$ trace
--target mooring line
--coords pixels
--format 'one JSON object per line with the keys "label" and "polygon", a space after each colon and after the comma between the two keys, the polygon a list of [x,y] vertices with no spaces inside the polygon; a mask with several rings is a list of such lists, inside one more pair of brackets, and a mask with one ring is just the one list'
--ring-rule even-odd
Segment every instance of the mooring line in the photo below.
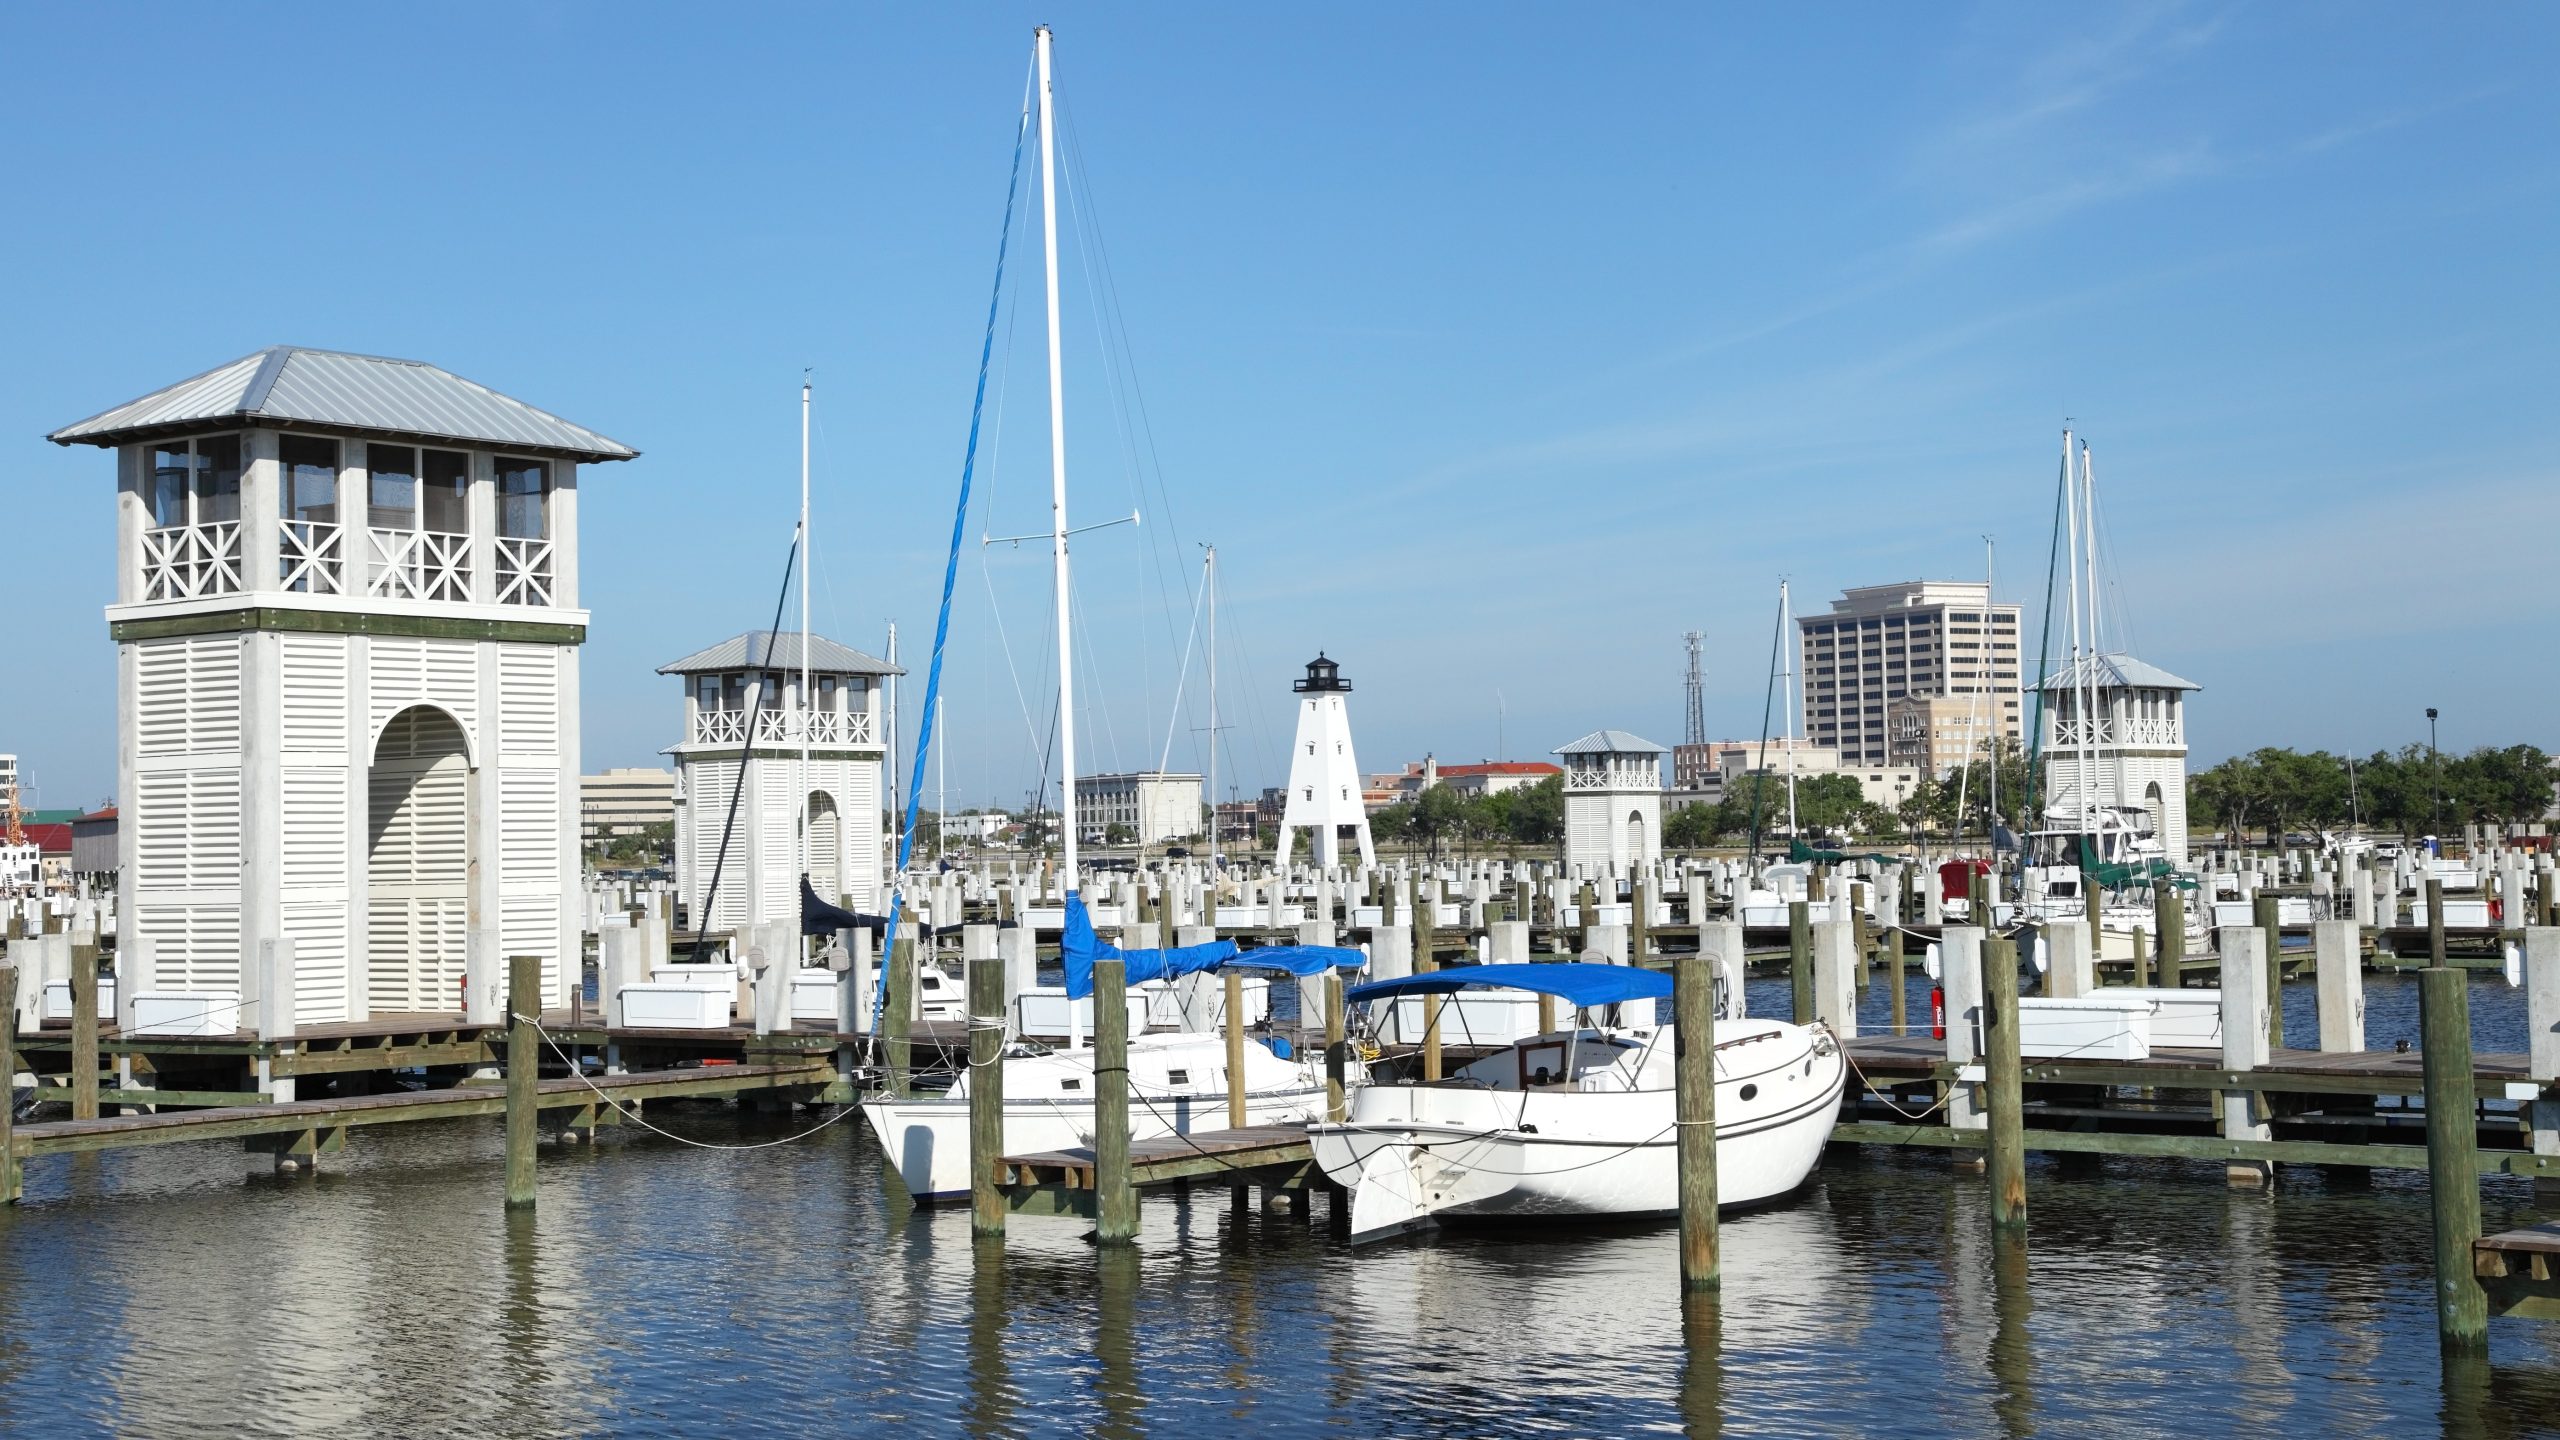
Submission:
{"label": "mooring line", "polygon": [[576,1059],[570,1056],[536,1019],[511,1012],[511,1018],[528,1023],[569,1069],[569,1073],[599,1099],[632,1122],[661,1136],[695,1148],[722,1151],[750,1151],[776,1147],[802,1140],[840,1122],[860,1107],[847,1103],[835,1114],[798,1134],[774,1140],[744,1144],[725,1144],[702,1141],[672,1132],[648,1122],[640,1112],[608,1094],[586,1077]]}

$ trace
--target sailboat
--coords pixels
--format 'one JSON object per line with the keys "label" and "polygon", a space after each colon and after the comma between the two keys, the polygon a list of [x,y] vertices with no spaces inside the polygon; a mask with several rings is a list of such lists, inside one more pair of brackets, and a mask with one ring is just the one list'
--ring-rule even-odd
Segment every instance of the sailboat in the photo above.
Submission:
{"label": "sailboat", "polygon": [[[2127,684],[2130,657],[2102,651],[2092,448],[2066,428],[2063,437],[2060,537],[2067,576],[2068,662],[2061,676],[2042,687],[2049,696],[2058,690],[2054,735],[2068,746],[2073,778],[2068,802],[2046,797],[2040,825],[2023,838],[2020,914],[2029,919],[2089,918],[2097,960],[2131,961],[2135,932],[2156,930],[2157,918],[2148,896],[2149,881],[2173,874],[2151,811],[2120,793],[2110,805],[2099,798],[2097,750],[2107,719],[2100,692]],[[2202,907],[2189,907],[2185,939],[2188,953],[2201,953],[2207,940]]]}
{"label": "sailboat", "polygon": [[[1678,1199],[1674,1029],[1645,1020],[1602,1023],[1613,1009],[1650,1016],[1673,982],[1661,972],[1626,966],[1562,963],[1507,963],[1457,967],[1357,986],[1345,994],[1354,1004],[1475,989],[1504,989],[1556,997],[1575,1007],[1570,1027],[1524,1037],[1436,1082],[1368,1083],[1351,1096],[1347,1120],[1308,1127],[1314,1161],[1349,1198],[1350,1238],[1356,1242],[1447,1222],[1630,1218],[1675,1213]],[[1717,1181],[1720,1209],[1767,1203],[1793,1193],[1809,1179],[1838,1121],[1847,1057],[1826,1026],[1744,1018],[1728,989],[1713,1027]]]}
{"label": "sailboat", "polygon": [[[1225,941],[1176,949],[1119,951],[1101,941],[1078,891],[1078,822],[1065,444],[1050,29],[1035,30],[1052,460],[1052,569],[1057,630],[1063,915],[1061,955],[1070,1002],[1092,996],[1092,966],[1100,959],[1119,958],[1129,985],[1200,975],[1226,968],[1265,969],[1304,976],[1365,963],[1360,951],[1325,947],[1271,947],[1245,952]],[[1224,1127],[1229,1122],[1230,1064],[1224,1036],[1207,1031],[1134,1035],[1128,1043],[1129,1135],[1138,1140]],[[1007,1046],[1001,1064],[1004,1152],[1018,1154],[1090,1145],[1095,1135],[1095,1054],[1086,1048],[1051,1051],[1018,1043]],[[972,1076],[964,1069],[940,1096],[878,1099],[861,1107],[911,1195],[921,1201],[962,1198],[969,1192],[968,1103]],[[1327,1102],[1326,1073],[1314,1058],[1285,1058],[1262,1044],[1243,1045],[1239,1078],[1247,1126],[1302,1122],[1322,1115]]]}

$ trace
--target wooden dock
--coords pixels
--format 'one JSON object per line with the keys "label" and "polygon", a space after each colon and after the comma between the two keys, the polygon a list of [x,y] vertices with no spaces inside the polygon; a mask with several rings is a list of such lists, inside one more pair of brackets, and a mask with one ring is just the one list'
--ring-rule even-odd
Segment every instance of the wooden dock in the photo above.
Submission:
{"label": "wooden dock", "polygon": [[2560,1223],[2552,1223],[2483,1237],[2474,1244],[2474,1274],[2487,1295],[2492,1313],[2542,1320],[2560,1320]]}
{"label": "wooden dock", "polygon": [[[1312,1176],[1312,1156],[1304,1126],[1276,1125],[1200,1132],[1131,1141],[1130,1150],[1132,1180],[1139,1188],[1193,1180],[1222,1180],[1236,1184],[1254,1183],[1300,1192]],[[1090,1146],[1001,1157],[998,1171],[1011,1211],[1093,1217],[1096,1203],[1096,1153]]]}
{"label": "wooden dock", "polygon": [[[2426,1170],[2428,1164],[2421,1111],[2375,1107],[2376,1098],[2424,1093],[2423,1059],[2419,1052],[2328,1052],[2276,1049],[2261,1068],[2226,1069],[2218,1051],[2162,1049],[2141,1060],[2030,1059],[2021,1068],[2028,1091],[2022,1110],[2024,1147],[2047,1152]],[[1852,1088],[1850,1108],[1833,1136],[1834,1143],[1977,1150],[1986,1144],[1987,1130],[1910,1122],[1886,1106],[1915,1111],[1940,1087],[1959,1083],[1940,1041],[1922,1037],[1858,1037],[1845,1045],[1862,1085]],[[2483,1122],[2476,1142],[2481,1171],[2560,1179],[2560,1157],[2532,1154],[2514,1125]],[[2219,1095],[2248,1091],[2275,1139],[2228,1140],[2219,1133]],[[2493,1097],[2527,1077],[2525,1055],[2490,1052],[2473,1056],[2474,1086]]]}

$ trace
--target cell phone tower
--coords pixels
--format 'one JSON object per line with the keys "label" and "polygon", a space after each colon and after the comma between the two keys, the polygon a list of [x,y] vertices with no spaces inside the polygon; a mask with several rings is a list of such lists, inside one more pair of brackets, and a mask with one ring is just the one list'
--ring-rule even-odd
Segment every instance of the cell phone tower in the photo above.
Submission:
{"label": "cell phone tower", "polygon": [[1686,712],[1684,728],[1684,744],[1702,745],[1707,742],[1704,714],[1704,676],[1702,656],[1703,632],[1692,630],[1683,635],[1686,652]]}

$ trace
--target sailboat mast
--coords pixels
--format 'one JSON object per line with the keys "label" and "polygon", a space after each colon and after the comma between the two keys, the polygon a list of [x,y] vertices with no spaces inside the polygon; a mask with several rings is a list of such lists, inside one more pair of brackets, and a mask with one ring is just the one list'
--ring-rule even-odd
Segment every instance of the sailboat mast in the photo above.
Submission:
{"label": "sailboat mast", "polygon": [[798,710],[801,743],[795,807],[799,814],[800,868],[804,881],[813,873],[813,845],[808,808],[812,728],[816,722],[811,681],[810,634],[810,439],[811,383],[805,370],[801,398],[800,531],[799,561],[800,565],[801,657]]}
{"label": "sailboat mast", "polygon": [[[1794,662],[1796,651],[1792,648],[1787,650],[1783,681],[1783,702],[1788,714],[1789,736],[1786,744],[1788,813],[1788,825],[1791,843],[1801,838],[1798,832],[1796,777],[1796,752],[1801,740],[1800,713],[1797,708]],[[1792,619],[1789,581],[1781,580],[1780,634],[1783,640]]]}
{"label": "sailboat mast", "polygon": [[1061,761],[1062,896],[1077,889],[1078,828],[1076,803],[1075,712],[1073,699],[1068,530],[1054,146],[1054,105],[1051,68],[1052,32],[1043,24],[1035,32],[1040,101],[1039,136],[1041,162],[1050,426],[1052,451],[1053,573],[1059,677],[1058,727]]}
{"label": "sailboat mast", "polygon": [[[2089,582],[2089,609],[2083,612],[2087,638],[2081,645],[2081,673],[2079,677],[2079,711],[2081,715],[2081,835],[2097,835],[2097,571],[2088,569],[2085,582]],[[2092,544],[2092,530],[2097,530],[2097,514],[2089,504],[2089,441],[2081,441],[2081,488],[2079,492],[2079,542],[2086,552]]]}
{"label": "sailboat mast", "polygon": [[2076,460],[2073,435],[2067,427],[2064,433],[2064,488],[2068,585],[2068,637],[2071,710],[2075,725],[2073,752],[2076,797],[2085,817],[2087,800],[2087,778],[2084,755],[2087,716],[2082,703],[2082,662],[2079,551],[2079,517]]}
{"label": "sailboat mast", "polygon": [[1205,576],[1208,625],[1207,666],[1208,753],[1205,766],[1207,786],[1210,873],[1208,883],[1213,887],[1218,883],[1216,874],[1220,836],[1217,791],[1218,722],[1216,681],[1217,659],[1217,600],[1214,544],[1206,547]]}
{"label": "sailboat mast", "polygon": [[1988,722],[1987,793],[1989,817],[1986,823],[1986,841],[1996,880],[1998,869],[1997,831],[1999,826],[1998,777],[2004,721],[2001,715],[2002,693],[1996,688],[1995,607],[1996,561],[1995,542],[1986,534],[1986,601],[1982,616],[1984,662],[1988,668],[1977,672],[1976,692],[1983,700]]}

